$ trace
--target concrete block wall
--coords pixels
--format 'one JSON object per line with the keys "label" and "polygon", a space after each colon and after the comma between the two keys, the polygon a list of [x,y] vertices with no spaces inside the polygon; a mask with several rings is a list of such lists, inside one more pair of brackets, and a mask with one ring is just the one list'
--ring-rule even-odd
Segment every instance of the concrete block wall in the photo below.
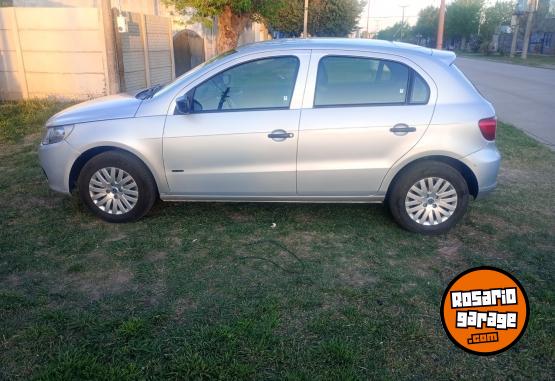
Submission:
{"label": "concrete block wall", "polygon": [[[170,82],[175,76],[170,18],[134,13],[124,13],[128,19],[129,31],[125,33],[115,32],[113,15],[108,6],[106,11],[99,7],[82,8],[68,7],[6,7],[0,9],[0,100],[11,100],[47,97],[51,96],[63,99],[87,99],[110,94],[119,90],[133,92],[151,85]],[[115,75],[117,87],[108,79]],[[112,42],[117,51],[106,47]]]}
{"label": "concrete block wall", "polygon": [[102,20],[97,8],[9,8],[0,8],[0,99],[21,99],[51,96],[70,99],[86,99],[106,94],[106,56]]}
{"label": "concrete block wall", "polygon": [[[134,92],[144,87],[171,81],[175,76],[175,65],[173,43],[173,34],[184,28],[185,17],[175,15],[165,6],[154,0],[66,0],[18,0],[13,7],[0,8],[0,100],[12,100],[52,96],[65,99],[88,99],[120,91]],[[217,22],[211,29],[200,25],[188,26],[203,36],[205,53],[202,58],[209,59],[216,54]],[[238,44],[242,44],[269,39],[268,33],[262,24],[251,23],[242,34]],[[129,23],[129,31],[125,33],[116,32],[113,25],[115,16],[120,15],[119,4]],[[132,9],[138,9],[144,13],[127,12]],[[165,18],[149,13],[165,14]]]}

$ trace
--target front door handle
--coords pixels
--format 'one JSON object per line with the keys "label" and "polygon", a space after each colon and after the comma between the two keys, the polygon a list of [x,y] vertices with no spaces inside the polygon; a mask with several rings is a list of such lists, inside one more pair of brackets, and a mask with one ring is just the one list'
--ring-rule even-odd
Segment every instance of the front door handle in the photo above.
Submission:
{"label": "front door handle", "polygon": [[401,123],[396,125],[390,129],[391,132],[397,135],[397,134],[402,135],[406,134],[410,132],[415,132],[416,130],[416,128],[414,127],[410,127],[407,125],[403,123]]}
{"label": "front door handle", "polygon": [[294,134],[293,133],[289,133],[284,130],[280,129],[272,131],[269,135],[268,133],[267,137],[276,141],[282,141],[289,138],[293,138]]}

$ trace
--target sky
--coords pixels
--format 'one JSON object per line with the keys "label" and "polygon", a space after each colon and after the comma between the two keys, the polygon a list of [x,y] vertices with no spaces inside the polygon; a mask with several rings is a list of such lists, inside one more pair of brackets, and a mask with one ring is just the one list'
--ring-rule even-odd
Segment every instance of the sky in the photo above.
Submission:
{"label": "sky", "polygon": [[[370,33],[374,33],[388,27],[402,20],[402,6],[406,6],[405,11],[405,19],[411,26],[416,23],[419,11],[424,8],[431,5],[439,7],[441,0],[368,0],[369,4],[369,18],[368,15],[368,6],[365,7],[360,17],[359,24],[361,31],[365,31],[367,27],[367,19]],[[489,0],[485,3],[496,2],[493,0]],[[445,2],[448,4],[452,1],[448,0]]]}
{"label": "sky", "polygon": [[359,23],[361,30],[365,31],[368,24],[368,28],[371,34],[394,24],[402,19],[402,6],[406,6],[405,11],[405,20],[413,26],[416,22],[418,13],[421,9],[430,5],[439,6],[441,0],[368,0],[369,6],[369,10],[367,5],[363,11],[360,18]]}

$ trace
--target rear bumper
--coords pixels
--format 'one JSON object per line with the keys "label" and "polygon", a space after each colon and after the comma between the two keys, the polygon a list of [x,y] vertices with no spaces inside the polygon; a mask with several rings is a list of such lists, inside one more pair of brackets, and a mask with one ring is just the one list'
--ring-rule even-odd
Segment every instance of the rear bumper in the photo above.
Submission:
{"label": "rear bumper", "polygon": [[501,160],[501,156],[495,144],[496,143],[489,143],[485,148],[463,158],[462,161],[472,170],[476,177],[478,184],[478,193],[477,198],[480,198],[492,192],[497,187],[497,177]]}
{"label": "rear bumper", "polygon": [[40,164],[47,178],[49,185],[52,190],[66,194],[70,194],[69,183],[69,177],[72,166],[79,154],[65,141],[48,145],[40,145],[38,151]]}

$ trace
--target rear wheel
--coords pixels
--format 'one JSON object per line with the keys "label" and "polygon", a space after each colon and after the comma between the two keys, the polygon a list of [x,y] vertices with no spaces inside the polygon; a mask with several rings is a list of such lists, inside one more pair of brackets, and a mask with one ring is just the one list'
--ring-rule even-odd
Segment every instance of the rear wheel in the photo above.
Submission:
{"label": "rear wheel", "polygon": [[441,234],[446,232],[450,229],[461,219],[465,212],[469,201],[469,193],[467,183],[461,174],[454,168],[445,163],[430,161],[426,161],[415,164],[403,171],[393,185],[388,200],[390,210],[397,223],[407,230],[423,234]]}
{"label": "rear wheel", "polygon": [[136,220],[148,212],[156,200],[156,187],[148,168],[140,161],[131,155],[122,152],[108,151],[95,156],[86,163],[81,172],[78,179],[78,185],[80,197],[87,207],[96,215],[109,222],[126,222]]}

